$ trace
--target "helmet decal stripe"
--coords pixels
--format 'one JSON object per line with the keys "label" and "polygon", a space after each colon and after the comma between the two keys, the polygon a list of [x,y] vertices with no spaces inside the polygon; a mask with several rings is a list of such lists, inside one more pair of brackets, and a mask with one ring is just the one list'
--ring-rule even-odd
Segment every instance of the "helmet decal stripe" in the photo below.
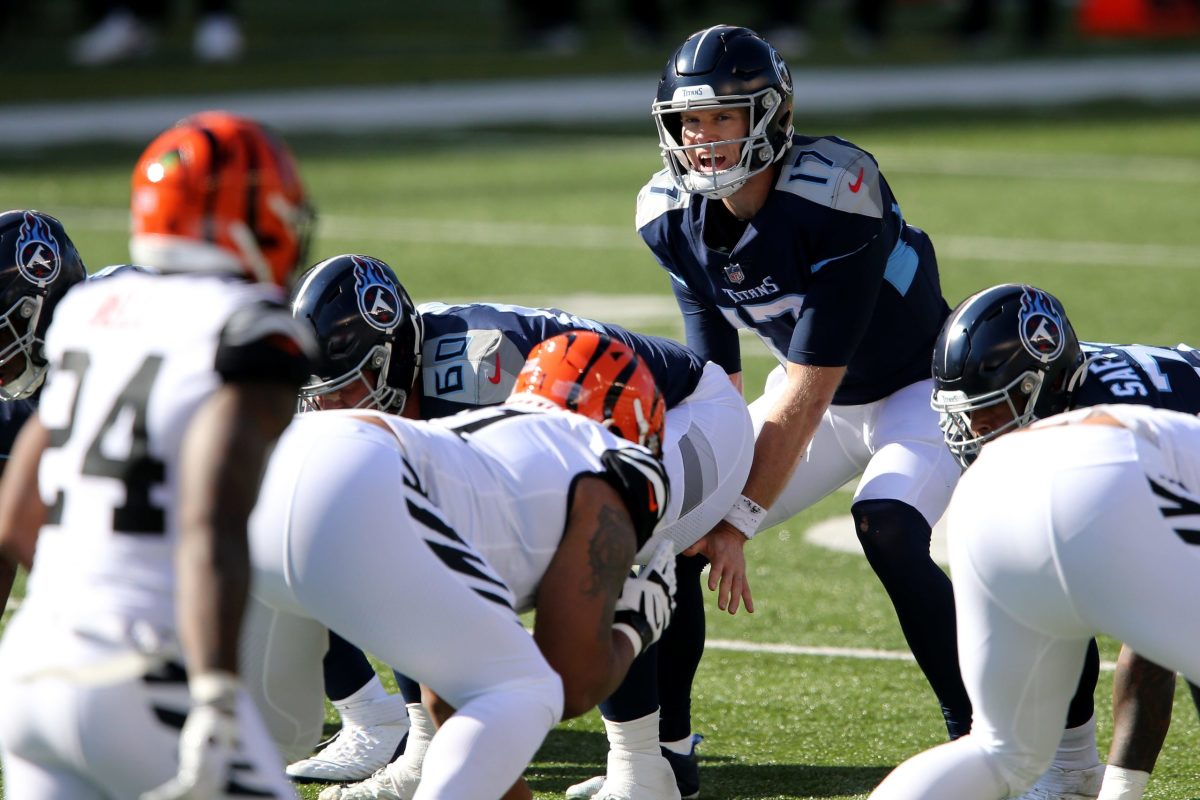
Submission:
{"label": "helmet decal stripe", "polygon": [[603,412],[606,419],[612,418],[614,410],[638,364],[636,355],[627,359],[625,363],[608,388],[603,405]]}
{"label": "helmet decal stripe", "polygon": [[257,148],[248,131],[241,131],[238,140],[245,155],[245,168],[247,172],[244,220],[255,239],[261,246],[263,237],[260,231],[258,218],[260,183],[260,168]]}
{"label": "helmet decal stripe", "polygon": [[203,228],[202,236],[208,242],[217,242],[217,233],[215,223],[215,212],[218,200],[217,196],[220,183],[220,172],[222,155],[218,139],[212,130],[203,126],[195,128],[207,141],[210,153],[207,186],[204,202],[204,210],[202,222]]}

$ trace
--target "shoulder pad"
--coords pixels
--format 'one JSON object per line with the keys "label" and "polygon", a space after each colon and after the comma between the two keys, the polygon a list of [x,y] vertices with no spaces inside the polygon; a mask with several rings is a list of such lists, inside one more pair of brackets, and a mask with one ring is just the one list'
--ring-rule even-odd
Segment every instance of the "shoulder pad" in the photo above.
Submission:
{"label": "shoulder pad", "polygon": [[827,137],[806,141],[798,141],[791,147],[782,167],[776,188],[834,210],[881,219],[884,211],[878,166],[870,154],[845,141]]}
{"label": "shoulder pad", "polygon": [[663,517],[669,498],[669,486],[664,466],[647,451],[639,447],[630,446],[605,451],[600,458],[605,470],[601,476],[623,497],[634,526],[638,551],[646,543]]}
{"label": "shoulder pad", "polygon": [[639,192],[637,199],[636,230],[640,230],[663,214],[669,211],[686,207],[691,203],[692,195],[677,187],[665,168],[654,175],[651,179]]}

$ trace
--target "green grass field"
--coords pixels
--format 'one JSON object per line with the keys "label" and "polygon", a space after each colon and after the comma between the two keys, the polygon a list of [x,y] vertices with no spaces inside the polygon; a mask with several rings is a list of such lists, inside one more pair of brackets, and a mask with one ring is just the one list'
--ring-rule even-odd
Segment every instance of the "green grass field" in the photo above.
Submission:
{"label": "green grass field", "polygon": [[[1030,281],[1059,295],[1084,340],[1200,345],[1200,229],[1196,224],[1200,183],[1200,109],[1105,107],[1070,113],[902,116],[799,121],[804,132],[842,134],[877,154],[910,222],[929,230],[939,251],[944,293],[952,305],[976,289],[1004,281]],[[634,195],[659,164],[650,123],[635,131],[481,131],[465,134],[295,141],[305,178],[321,214],[313,260],[349,250],[377,255],[392,265],[418,301],[455,298],[550,303],[659,334],[681,336],[666,280],[633,232]],[[694,695],[695,730],[707,737],[701,749],[704,798],[862,798],[899,761],[945,737],[934,699],[915,664],[910,661],[732,651],[712,647],[701,664]],[[862,557],[822,549],[803,538],[810,523],[848,512],[849,494],[838,493],[789,523],[758,536],[749,549],[757,614],[730,617],[709,606],[709,639],[804,646],[862,648],[901,653],[907,650],[887,599]],[[126,258],[128,176],[137,148],[80,149],[33,157],[0,155],[0,207],[37,207],[61,217],[92,269]],[[594,713],[554,730],[528,773],[538,798],[557,797],[570,784],[597,772],[606,749],[599,717]],[[1177,695],[1176,720],[1146,797],[1169,800],[1200,797],[1197,715],[1183,693]],[[1111,735],[1110,674],[1103,674],[1097,698],[1102,754]],[[764,349],[746,339],[751,395],[771,364]],[[1103,655],[1111,661],[1117,648],[1106,640]]]}

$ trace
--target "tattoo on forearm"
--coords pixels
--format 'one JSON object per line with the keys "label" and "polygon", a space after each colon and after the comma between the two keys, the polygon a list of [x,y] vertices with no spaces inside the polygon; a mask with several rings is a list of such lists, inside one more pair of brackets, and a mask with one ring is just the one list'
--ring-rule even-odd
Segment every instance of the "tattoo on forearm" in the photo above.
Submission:
{"label": "tattoo on forearm", "polygon": [[634,538],[626,516],[616,512],[610,505],[604,505],[600,510],[596,523],[596,529],[591,538],[588,555],[591,572],[585,591],[588,596],[596,596],[611,591],[611,587],[621,585],[628,572],[633,555],[632,548]]}

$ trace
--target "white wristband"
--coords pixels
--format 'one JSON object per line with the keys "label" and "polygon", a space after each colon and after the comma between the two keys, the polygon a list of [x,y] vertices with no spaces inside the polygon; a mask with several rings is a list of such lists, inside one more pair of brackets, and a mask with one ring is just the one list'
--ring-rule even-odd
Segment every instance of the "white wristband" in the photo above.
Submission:
{"label": "white wristband", "polygon": [[630,625],[623,623],[613,623],[612,628],[613,632],[618,632],[626,636],[629,640],[632,646],[635,659],[641,653],[643,646],[641,637]]}
{"label": "white wristband", "polygon": [[240,686],[240,682],[237,676],[227,672],[215,670],[188,677],[189,690],[194,705],[204,705],[231,702],[236,699]]}
{"label": "white wristband", "polygon": [[765,518],[767,512],[765,508],[744,495],[740,495],[728,513],[724,516],[724,521],[731,525],[744,535],[748,539],[753,538]]}

